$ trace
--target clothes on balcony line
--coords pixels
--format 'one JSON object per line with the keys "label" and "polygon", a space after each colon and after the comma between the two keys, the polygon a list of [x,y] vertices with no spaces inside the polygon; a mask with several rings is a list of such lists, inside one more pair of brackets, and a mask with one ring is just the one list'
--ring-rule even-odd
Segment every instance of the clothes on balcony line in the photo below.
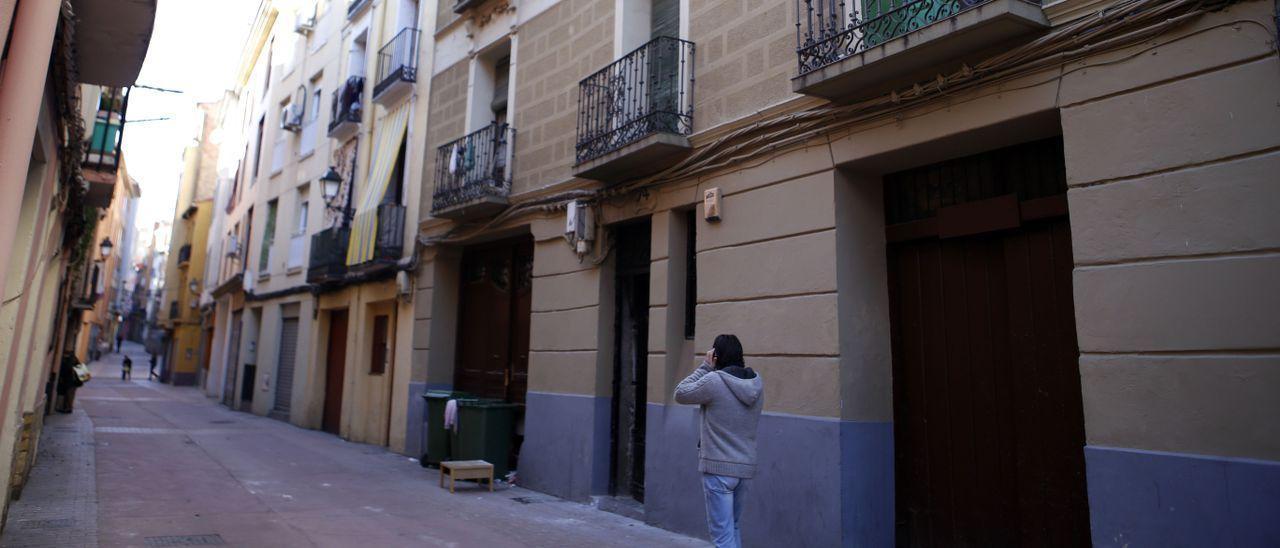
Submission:
{"label": "clothes on balcony line", "polygon": [[367,185],[360,194],[353,222],[346,260],[348,267],[373,260],[378,230],[378,209],[388,188],[406,130],[409,110],[407,101],[398,106],[381,119],[375,130],[373,155]]}

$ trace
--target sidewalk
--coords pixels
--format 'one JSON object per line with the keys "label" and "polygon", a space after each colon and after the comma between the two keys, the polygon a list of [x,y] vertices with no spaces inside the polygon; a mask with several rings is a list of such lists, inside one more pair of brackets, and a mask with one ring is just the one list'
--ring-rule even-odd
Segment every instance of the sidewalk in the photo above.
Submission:
{"label": "sidewalk", "polygon": [[[120,381],[120,354],[112,354],[91,365],[95,377],[78,393],[76,414],[58,416],[46,424],[40,458],[22,500],[13,506],[1,546],[147,546],[208,545],[269,546],[706,546],[705,542],[658,529],[627,518],[524,489],[500,486],[494,494],[468,484],[454,495],[438,487],[438,473],[381,447],[350,443],[326,433],[298,428],[280,421],[229,410],[190,388],[177,388],[146,380],[146,354],[139,345],[125,345],[134,362],[134,381]],[[30,520],[71,520],[44,523]]]}

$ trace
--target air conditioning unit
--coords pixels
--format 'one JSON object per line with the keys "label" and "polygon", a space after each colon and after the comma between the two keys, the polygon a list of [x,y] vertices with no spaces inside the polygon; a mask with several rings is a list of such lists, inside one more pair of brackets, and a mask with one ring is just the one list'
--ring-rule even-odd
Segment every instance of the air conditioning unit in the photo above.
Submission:
{"label": "air conditioning unit", "polygon": [[316,22],[316,18],[314,14],[308,17],[305,17],[300,14],[296,15],[294,31],[299,34],[306,36],[310,36],[315,29]]}
{"label": "air conditioning unit", "polygon": [[301,105],[290,104],[282,109],[281,118],[281,128],[288,131],[297,132],[301,130],[303,117],[303,110]]}

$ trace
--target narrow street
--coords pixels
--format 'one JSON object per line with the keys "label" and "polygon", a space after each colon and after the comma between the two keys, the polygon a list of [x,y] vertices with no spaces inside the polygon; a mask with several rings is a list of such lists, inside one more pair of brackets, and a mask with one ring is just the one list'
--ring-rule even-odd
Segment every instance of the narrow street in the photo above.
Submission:
{"label": "narrow street", "polygon": [[11,506],[2,546],[163,546],[220,544],[244,546],[699,546],[704,543],[596,509],[527,490],[500,485],[493,494],[468,483],[453,495],[438,486],[438,472],[379,447],[350,443],[331,435],[228,409],[189,388],[177,388],[147,380],[147,356],[140,345],[126,343],[124,350],[134,361],[132,381],[120,380],[121,354],[110,354],[91,366],[94,378],[77,393],[75,414],[50,416],[37,465],[23,497]]}

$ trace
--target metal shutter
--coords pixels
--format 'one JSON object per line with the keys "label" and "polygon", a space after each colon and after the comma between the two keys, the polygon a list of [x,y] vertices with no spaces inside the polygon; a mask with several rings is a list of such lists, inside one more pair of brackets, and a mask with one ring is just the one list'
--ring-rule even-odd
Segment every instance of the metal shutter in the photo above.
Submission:
{"label": "metal shutter", "polygon": [[297,346],[299,323],[298,318],[287,318],[283,320],[281,332],[279,362],[275,382],[275,403],[274,410],[286,419],[290,411]]}

